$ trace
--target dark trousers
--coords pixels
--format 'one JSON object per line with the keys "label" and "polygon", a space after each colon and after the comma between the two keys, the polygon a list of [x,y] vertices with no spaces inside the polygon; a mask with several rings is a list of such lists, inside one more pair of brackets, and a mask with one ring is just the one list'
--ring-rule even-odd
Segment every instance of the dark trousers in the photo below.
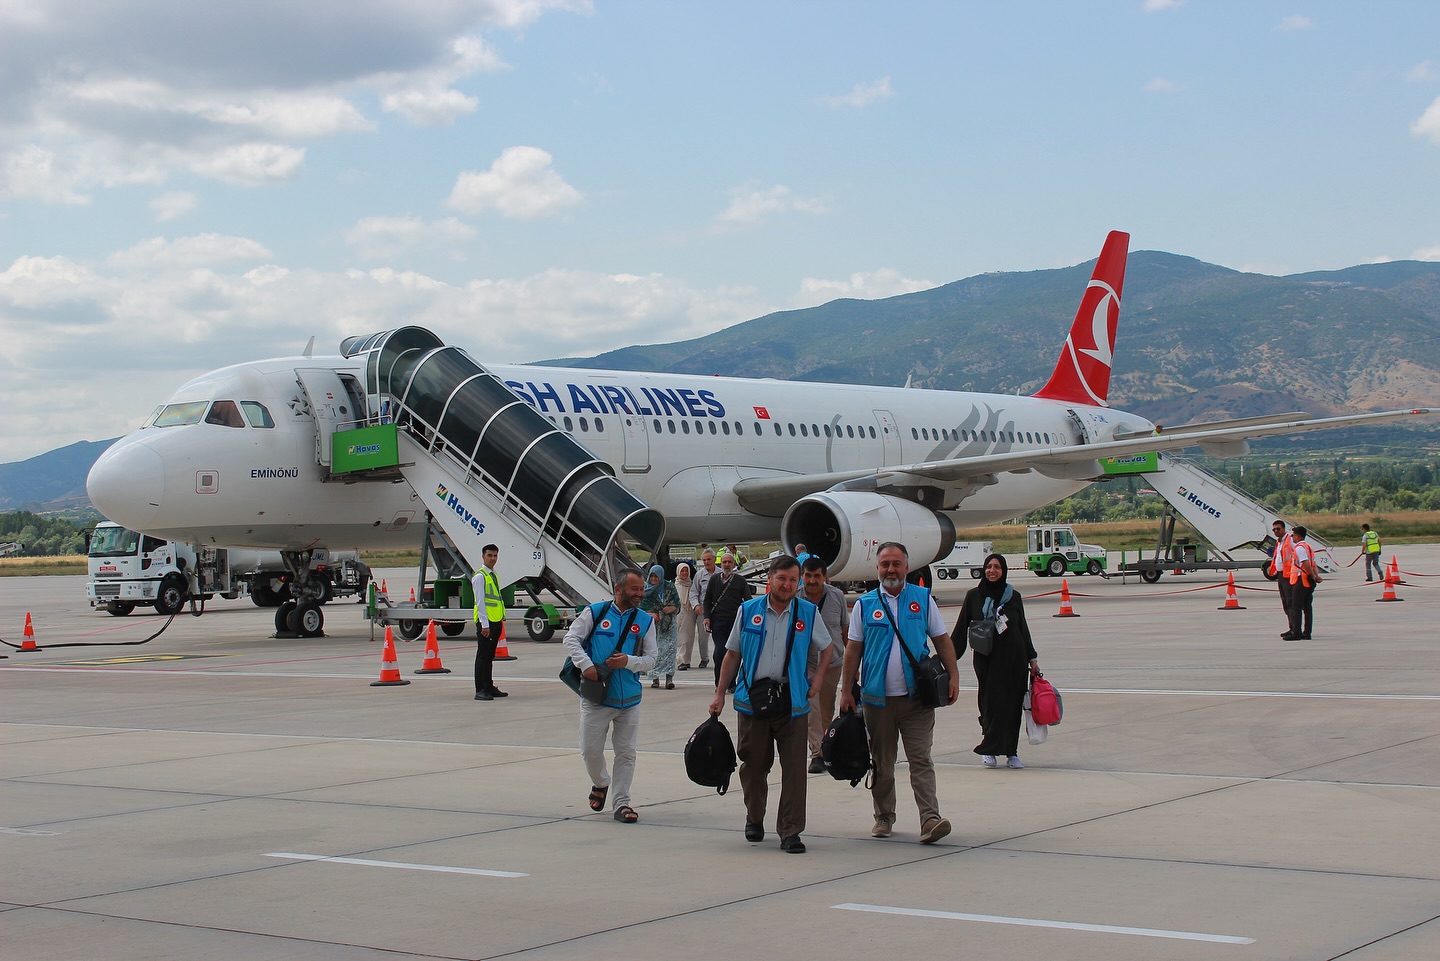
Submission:
{"label": "dark trousers", "polygon": [[780,797],[775,828],[781,838],[800,835],[805,829],[808,776],[806,751],[808,726],[806,717],[759,720],[737,712],[738,723],[737,757],[739,761],[739,778],[742,788],[748,822],[764,825],[768,796],[768,776],[778,753],[781,769]]}
{"label": "dark trousers", "polygon": [[1291,600],[1288,614],[1291,634],[1307,637],[1311,636],[1313,624],[1313,600],[1315,589],[1313,585],[1305,586],[1301,581],[1291,585]]}
{"label": "dark trousers", "polygon": [[1292,603],[1292,595],[1294,587],[1283,573],[1277,582],[1281,602],[1282,610],[1288,619],[1290,615]]}
{"label": "dark trousers", "polygon": [[499,634],[499,624],[492,625],[490,629],[491,636],[487,639],[481,632],[481,625],[476,621],[477,648],[474,671],[476,693],[481,693],[494,688],[493,677],[493,664],[498,644]]}
{"label": "dark trousers", "polygon": [[734,624],[734,618],[727,622],[723,622],[715,620],[711,621],[712,628],[711,632],[713,647],[711,660],[716,684],[719,684],[721,664],[725,655],[726,645]]}

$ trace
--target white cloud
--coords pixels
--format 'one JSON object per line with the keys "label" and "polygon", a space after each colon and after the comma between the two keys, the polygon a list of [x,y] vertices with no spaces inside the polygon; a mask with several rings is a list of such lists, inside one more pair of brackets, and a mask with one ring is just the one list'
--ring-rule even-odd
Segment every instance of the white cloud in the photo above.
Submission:
{"label": "white cloud", "polygon": [[830,280],[814,278],[806,278],[801,282],[800,289],[792,300],[792,306],[797,308],[817,305],[841,298],[852,298],[869,300],[886,298],[938,286],[935,282],[904,277],[900,272],[891,268],[881,268],[867,273],[855,273],[845,280]]}
{"label": "white cloud", "polygon": [[360,219],[345,235],[345,242],[363,259],[374,261],[388,259],[413,251],[440,250],[470,243],[478,235],[475,229],[454,218],[427,223],[416,217],[377,217]]}
{"label": "white cloud", "polygon": [[1412,253],[1409,259],[1424,261],[1440,261],[1440,242],[1431,246],[1419,248]]}
{"label": "white cloud", "polygon": [[552,169],[553,156],[540,148],[525,146],[507,147],[487,171],[471,171],[460,174],[446,202],[447,206],[465,213],[478,214],[494,209],[506,218],[528,220],[554,216],[583,202],[583,195]]}
{"label": "white cloud", "polygon": [[1290,32],[1313,29],[1315,25],[1313,21],[1310,17],[1299,14],[1287,16],[1281,20],[1276,29],[1282,32]]}
{"label": "white cloud", "polygon": [[270,143],[246,143],[227,148],[216,153],[198,158],[190,164],[190,169],[199,174],[236,185],[251,186],[288,180],[296,175],[304,160],[305,149]]}
{"label": "white cloud", "polygon": [[794,212],[816,215],[827,213],[829,207],[820,199],[794,196],[789,186],[781,185],[762,187],[755,183],[750,183],[732,189],[730,205],[717,216],[713,229],[719,231],[747,228],[762,224],[774,216]]}
{"label": "white cloud", "polygon": [[148,0],[139,6],[92,0],[0,4],[0,126],[0,197],[24,197],[55,204],[82,204],[97,190],[124,184],[161,184],[179,170],[240,184],[268,184],[294,177],[304,156],[298,143],[377,129],[364,110],[372,103],[421,125],[445,124],[477,108],[477,98],[455,87],[464,78],[505,66],[477,31],[521,30],[551,10],[590,12],[590,0],[455,0],[417,5],[381,0],[357,4],[343,0],[310,0],[298,4],[264,0],[243,4],[196,3],[191,0]]}
{"label": "white cloud", "polygon": [[1440,75],[1436,72],[1433,62],[1429,60],[1425,60],[1411,67],[1405,75],[1408,82],[1429,82],[1440,79]]}
{"label": "white cloud", "polygon": [[1175,92],[1180,89],[1177,84],[1163,77],[1155,77],[1144,85],[1144,91],[1152,93],[1166,93]]}
{"label": "white cloud", "polygon": [[847,95],[820,98],[821,102],[833,107],[846,106],[860,108],[881,100],[894,96],[890,78],[886,76],[872,83],[857,83]]}
{"label": "white cloud", "polygon": [[161,237],[151,238],[107,258],[107,265],[123,269],[152,268],[190,268],[266,259],[273,255],[264,245],[247,238],[210,233],[204,233],[171,241]]}
{"label": "white cloud", "polygon": [[1416,121],[1412,123],[1410,129],[1412,134],[1427,138],[1436,144],[1440,144],[1440,97],[1437,97]]}
{"label": "white cloud", "polygon": [[160,195],[151,200],[149,206],[157,221],[166,222],[178,219],[184,216],[194,209],[198,202],[198,198],[192,193],[180,191],[171,191]]}
{"label": "white cloud", "polygon": [[[92,299],[100,295],[105,285],[101,279],[89,270],[64,257],[47,257],[22,256],[0,275],[0,303],[28,309],[39,308]],[[6,344],[10,337],[0,338],[0,345]]]}

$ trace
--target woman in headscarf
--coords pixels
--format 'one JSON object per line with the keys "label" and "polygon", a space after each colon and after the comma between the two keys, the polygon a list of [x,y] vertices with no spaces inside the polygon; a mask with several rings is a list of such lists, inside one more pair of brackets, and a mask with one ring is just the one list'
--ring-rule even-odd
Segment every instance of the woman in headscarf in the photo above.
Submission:
{"label": "woman in headscarf", "polygon": [[660,688],[662,676],[667,689],[674,689],[674,675],[676,667],[677,629],[677,614],[680,604],[675,585],[664,578],[664,568],[659,565],[650,567],[645,593],[638,607],[655,616],[658,657],[651,674],[652,688]]}
{"label": "woman in headscarf", "polygon": [[986,767],[996,767],[1000,756],[1005,756],[1010,768],[1023,768],[1018,752],[1023,702],[1031,670],[1038,670],[1038,660],[1026,619],[1020,594],[1007,584],[1008,566],[1002,554],[992,553],[985,559],[981,584],[967,593],[953,637],[962,651],[972,622],[995,617],[997,634],[990,654],[973,653],[972,660],[978,683],[978,701],[982,740],[974,749]]}
{"label": "woman in headscarf", "polygon": [[674,585],[679,603],[677,642],[678,657],[682,659],[677,666],[677,670],[686,670],[690,668],[689,658],[695,641],[695,613],[693,607],[687,602],[693,583],[690,574],[690,566],[686,563],[680,563],[677,567]]}

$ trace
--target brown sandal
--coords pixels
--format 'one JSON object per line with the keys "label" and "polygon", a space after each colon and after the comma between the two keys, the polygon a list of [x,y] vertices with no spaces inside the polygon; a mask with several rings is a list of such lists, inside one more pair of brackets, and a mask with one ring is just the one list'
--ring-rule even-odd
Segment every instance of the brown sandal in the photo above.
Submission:
{"label": "brown sandal", "polygon": [[638,822],[638,815],[632,807],[625,805],[615,810],[614,815],[615,820],[628,824]]}
{"label": "brown sandal", "polygon": [[597,812],[602,811],[608,796],[609,785],[603,787],[593,786],[588,798],[590,810]]}

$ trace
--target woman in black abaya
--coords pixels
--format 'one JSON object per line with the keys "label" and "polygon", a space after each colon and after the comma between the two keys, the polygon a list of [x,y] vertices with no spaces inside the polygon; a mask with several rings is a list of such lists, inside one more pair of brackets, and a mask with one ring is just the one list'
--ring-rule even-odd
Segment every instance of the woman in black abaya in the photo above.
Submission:
{"label": "woman in black abaya", "polygon": [[982,741],[974,749],[986,767],[997,767],[998,757],[1005,757],[1010,768],[1024,767],[1018,756],[1023,698],[1028,687],[1030,671],[1038,668],[1038,656],[1033,645],[1020,594],[1007,584],[1008,567],[1003,555],[992,554],[986,557],[981,584],[968,592],[952,637],[963,643],[971,623],[992,616],[997,617],[999,631],[990,655],[975,653],[971,656],[979,687],[978,696]]}

